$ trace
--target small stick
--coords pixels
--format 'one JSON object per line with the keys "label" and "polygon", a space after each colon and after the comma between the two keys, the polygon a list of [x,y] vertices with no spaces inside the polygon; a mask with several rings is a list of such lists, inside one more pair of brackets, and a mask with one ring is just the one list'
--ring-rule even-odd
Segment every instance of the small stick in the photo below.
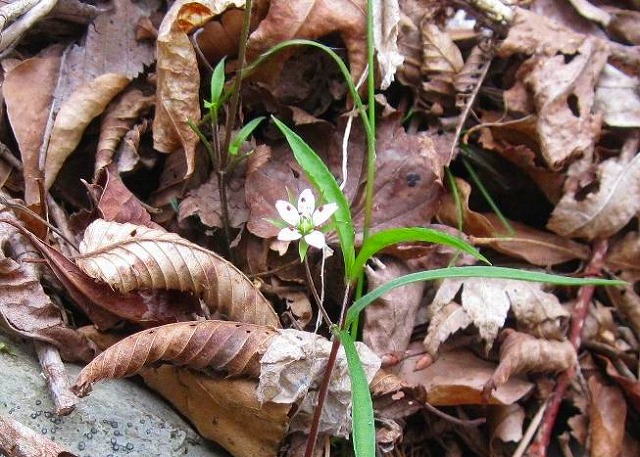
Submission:
{"label": "small stick", "polygon": [[43,372],[48,388],[51,397],[54,403],[56,415],[61,416],[70,414],[75,408],[77,398],[69,389],[68,381],[65,368],[57,348],[49,344],[35,340],[34,344]]}

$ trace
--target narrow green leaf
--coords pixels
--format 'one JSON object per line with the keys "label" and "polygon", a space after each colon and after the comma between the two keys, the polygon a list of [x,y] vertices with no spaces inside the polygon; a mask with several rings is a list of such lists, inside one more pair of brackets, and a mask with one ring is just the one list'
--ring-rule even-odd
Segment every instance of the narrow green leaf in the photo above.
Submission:
{"label": "narrow green leaf", "polygon": [[262,121],[266,117],[259,117],[254,119],[242,127],[229,146],[229,151],[228,151],[231,156],[235,156],[237,155],[242,144],[249,137]]}
{"label": "narrow green leaf", "polygon": [[348,331],[342,330],[338,332],[340,341],[344,348],[350,375],[351,383],[352,409],[352,423],[354,448],[356,457],[375,457],[376,453],[376,446],[373,407],[366,375],[355,346],[354,341]]}
{"label": "narrow green leaf", "polygon": [[347,277],[351,277],[355,256],[354,245],[355,233],[348,201],[340,189],[333,175],[319,156],[294,132],[283,123],[272,116],[273,121],[283,134],[287,140],[297,161],[304,171],[307,178],[321,194],[325,202],[335,202],[339,208],[333,216],[343,255]]}
{"label": "narrow green leaf", "polygon": [[358,318],[359,314],[366,306],[392,289],[415,282],[449,278],[473,277],[478,278],[491,278],[510,279],[570,286],[596,285],[617,286],[627,284],[623,281],[594,278],[575,278],[543,273],[502,267],[484,266],[468,266],[466,267],[454,267],[424,271],[409,274],[395,279],[375,289],[354,302],[347,312],[344,328],[348,327],[354,320]]}
{"label": "narrow green leaf", "polygon": [[396,228],[383,230],[372,235],[365,241],[356,258],[354,264],[351,280],[357,279],[367,261],[374,255],[381,250],[392,245],[405,242],[426,242],[435,243],[452,247],[469,254],[482,261],[488,264],[491,263],[483,256],[471,245],[459,238],[437,230],[427,228],[415,227],[408,228]]}
{"label": "narrow green leaf", "polygon": [[210,86],[210,95],[211,97],[208,103],[205,101],[205,107],[213,111],[217,111],[220,105],[221,97],[223,90],[225,82],[225,75],[224,71],[225,65],[225,58],[223,58],[216,66],[212,74]]}

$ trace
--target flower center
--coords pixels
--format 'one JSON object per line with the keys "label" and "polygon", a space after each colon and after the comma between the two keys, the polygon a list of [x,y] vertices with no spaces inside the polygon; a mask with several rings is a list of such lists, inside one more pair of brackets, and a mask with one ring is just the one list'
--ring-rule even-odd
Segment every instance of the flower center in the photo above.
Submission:
{"label": "flower center", "polygon": [[306,215],[302,215],[301,218],[300,222],[297,228],[302,235],[305,235],[310,233],[314,230],[314,226],[312,221],[311,218]]}

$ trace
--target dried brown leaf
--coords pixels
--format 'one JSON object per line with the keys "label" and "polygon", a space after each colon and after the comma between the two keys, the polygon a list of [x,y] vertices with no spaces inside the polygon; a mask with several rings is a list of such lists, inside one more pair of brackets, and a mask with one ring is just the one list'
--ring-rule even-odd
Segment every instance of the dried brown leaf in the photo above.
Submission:
{"label": "dried brown leaf", "polygon": [[153,130],[154,148],[165,153],[173,153],[181,149],[185,155],[187,164],[185,176],[189,176],[195,171],[195,158],[198,136],[187,124],[187,119],[197,123],[200,118],[200,77],[196,53],[187,34],[195,28],[203,25],[211,18],[231,7],[243,7],[245,2],[238,0],[226,0],[222,1],[210,0],[181,0],[174,3],[166,14],[158,31],[156,72],[157,80],[157,99]]}
{"label": "dried brown leaf", "polygon": [[[434,406],[446,406],[472,404],[483,404],[482,394],[483,386],[490,378],[495,368],[494,364],[480,359],[467,349],[456,349],[442,353],[435,362],[425,369],[415,370],[415,360],[407,359],[402,362],[399,377],[409,384],[423,386],[427,393],[427,401]],[[531,391],[533,385],[527,381],[515,377],[493,391],[489,400],[489,404],[513,404]]]}
{"label": "dried brown leaf", "polygon": [[640,270],[640,233],[637,231],[630,231],[625,234],[623,238],[612,242],[606,256],[606,262],[609,267],[614,270],[626,270],[628,269],[637,271]]}
{"label": "dried brown leaf", "polygon": [[425,92],[432,92],[441,95],[447,95],[451,96],[455,95],[455,91],[453,87],[453,81],[454,77],[463,67],[464,63],[461,52],[451,38],[446,32],[442,31],[435,25],[431,23],[425,22],[421,26],[423,48],[422,59],[421,74],[427,77],[427,82],[423,83],[422,90]]}
{"label": "dried brown leaf", "polygon": [[292,3],[287,0],[272,0],[269,4],[268,12],[255,31],[250,35],[248,43],[248,60],[253,59],[276,44],[289,39],[300,38],[313,40],[334,33],[339,34],[347,50],[351,74],[354,81],[358,81],[366,66],[366,46],[363,45],[366,32],[365,2],[361,0],[314,0]]}
{"label": "dried brown leaf", "polygon": [[640,279],[640,277],[637,272],[629,271],[623,271],[620,275],[620,279],[627,281],[629,283],[622,287],[608,287],[606,291],[616,309],[624,316],[625,320],[634,332],[637,338],[640,338],[640,295],[634,286]]}
{"label": "dried brown leaf", "polygon": [[65,161],[78,145],[86,128],[91,120],[103,112],[109,102],[126,87],[130,80],[127,76],[115,73],[107,73],[100,76],[86,84],[81,86],[64,101],[58,113],[54,123],[48,147],[44,173],[45,181],[45,189],[50,189]]}
{"label": "dried brown leaf", "polygon": [[274,329],[262,326],[232,322],[210,320],[197,322],[184,322],[166,325],[143,331],[130,336],[118,342],[97,357],[81,371],[72,390],[81,397],[91,391],[91,384],[100,380],[126,377],[136,374],[143,368],[162,361],[201,370],[220,370],[234,376],[241,375],[257,378],[260,373],[260,359],[277,333]]}
{"label": "dried brown leaf", "polygon": [[508,405],[501,405],[492,407],[489,412],[488,423],[491,432],[491,448],[498,446],[497,440],[504,442],[520,442],[523,435],[523,428],[525,416],[525,409],[520,405],[515,403]]}
{"label": "dried brown leaf", "polygon": [[38,182],[35,178],[41,177],[39,158],[46,125],[48,121],[60,64],[60,50],[53,50],[45,55],[25,60],[6,73],[2,88],[8,117],[19,148],[22,162],[25,187],[24,192],[24,199],[27,205],[35,204],[40,201]]}
{"label": "dried brown leaf", "polygon": [[606,238],[614,234],[627,224],[640,208],[640,155],[635,155],[630,156],[624,154],[619,157],[605,160],[597,168],[595,180],[585,188],[569,188],[554,210],[547,225],[549,229],[565,237],[583,237],[591,240],[598,237]]}
{"label": "dried brown leaf", "polygon": [[576,365],[577,357],[575,349],[569,341],[559,341],[539,339],[527,334],[518,332],[507,328],[503,333],[504,338],[500,350],[500,362],[491,378],[485,385],[484,389],[485,395],[495,388],[505,384],[514,374],[550,372],[557,373],[567,370]]}
{"label": "dried brown leaf", "polygon": [[[415,323],[416,315],[421,302],[424,289],[424,283],[420,282],[394,289],[373,302],[365,309],[363,329],[363,342],[369,346],[379,357],[390,352],[404,352],[408,346]],[[403,261],[388,257],[374,263],[374,267],[367,265],[366,270],[368,289],[373,290],[396,278],[408,274],[410,270]]]}
{"label": "dried brown leaf", "polygon": [[133,128],[134,124],[140,120],[140,117],[148,113],[152,106],[155,99],[155,96],[145,96],[139,89],[130,89],[121,94],[117,99],[110,103],[104,113],[101,124],[100,136],[98,142],[96,156],[95,173],[111,163],[116,152],[118,146],[128,132]]}
{"label": "dried brown leaf", "polygon": [[592,376],[588,382],[589,389],[591,393],[590,422],[589,426],[592,446],[591,453],[592,457],[609,456],[618,456],[622,453],[627,407],[624,396],[618,387],[605,385]]}
{"label": "dried brown leaf", "polygon": [[279,327],[278,318],[270,304],[255,286],[232,264],[216,254],[186,240],[175,234],[128,223],[123,224],[96,219],[86,230],[80,248],[82,255],[76,259],[77,265],[90,276],[105,282],[118,291],[124,293],[140,289],[178,290],[191,292],[202,299],[213,312],[219,312],[231,320]]}
{"label": "dried brown leaf", "polygon": [[212,374],[208,375],[168,365],[164,365],[157,368],[144,369],[141,374],[146,384],[163,396],[194,425],[202,436],[221,445],[235,457],[276,456],[287,430],[291,405],[268,402],[262,403],[257,400],[256,393],[257,381],[243,378],[228,378]]}
{"label": "dried brown leaf", "polygon": [[632,128],[636,128],[640,126],[640,79],[637,77],[628,76],[610,64],[606,64],[596,87],[596,99],[595,108],[604,113],[604,121],[607,125],[615,127]]}

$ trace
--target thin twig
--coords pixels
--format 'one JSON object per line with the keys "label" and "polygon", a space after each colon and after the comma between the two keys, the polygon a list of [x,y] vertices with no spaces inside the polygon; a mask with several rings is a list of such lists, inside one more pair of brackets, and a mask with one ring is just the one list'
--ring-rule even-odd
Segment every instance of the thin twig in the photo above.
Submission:
{"label": "thin twig", "polygon": [[56,415],[61,416],[70,414],[75,408],[77,398],[69,389],[68,380],[65,368],[57,348],[50,344],[44,343],[40,341],[34,341],[34,344],[50,395],[54,403]]}
{"label": "thin twig", "polygon": [[427,410],[437,416],[457,425],[465,427],[476,427],[481,425],[486,422],[486,418],[468,419],[461,419],[450,415],[440,410],[426,401],[421,405]]}
{"label": "thin twig", "polygon": [[[535,441],[530,448],[530,455],[536,457],[545,457],[550,441],[561,403],[570,384],[576,374],[578,367],[574,366],[561,374],[556,385]],[[577,299],[572,312],[571,325],[569,339],[577,352],[581,343],[581,333],[595,289],[594,285],[588,285],[580,288]],[[606,240],[599,239],[594,242],[591,259],[584,272],[585,276],[595,276],[599,275],[603,267],[605,255],[609,246]]]}

